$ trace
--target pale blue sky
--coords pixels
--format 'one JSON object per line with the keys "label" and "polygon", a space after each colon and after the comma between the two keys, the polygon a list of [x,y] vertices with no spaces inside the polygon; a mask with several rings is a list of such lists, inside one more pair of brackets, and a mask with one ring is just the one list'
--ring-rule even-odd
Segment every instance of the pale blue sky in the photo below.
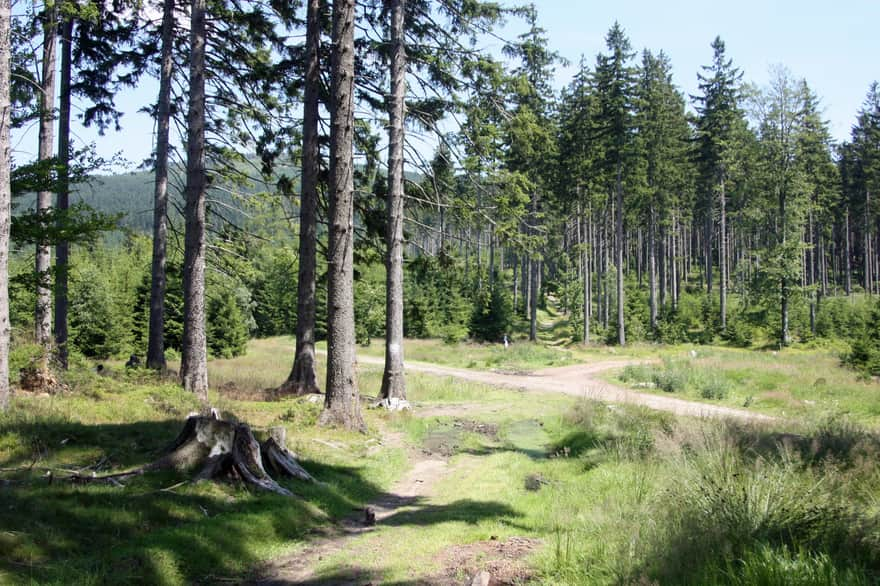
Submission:
{"label": "pale blue sky", "polygon": [[[770,65],[783,64],[796,76],[805,78],[822,99],[833,136],[838,140],[845,140],[871,81],[880,79],[880,36],[876,29],[880,24],[880,0],[838,0],[834,2],[815,0],[745,0],[722,2],[687,0],[648,1],[536,0],[540,23],[547,31],[551,47],[572,63],[557,70],[556,88],[561,88],[568,83],[582,53],[592,65],[597,53],[604,50],[604,35],[616,19],[625,30],[635,50],[664,50],[671,58],[676,83],[687,93],[696,92],[696,71],[711,60],[710,42],[718,34],[725,40],[728,54],[745,75],[744,80],[766,84]],[[122,132],[100,137],[92,130],[74,127],[79,144],[96,141],[100,154],[107,157],[120,150],[128,160],[138,163],[148,156],[152,147],[153,121],[136,110],[156,97],[155,83],[145,83],[120,97],[120,106],[125,112]],[[18,133],[14,143],[17,161],[31,160],[36,150],[36,132]],[[511,22],[500,34],[512,38],[525,27]],[[489,43],[490,50],[500,49],[500,42]]]}

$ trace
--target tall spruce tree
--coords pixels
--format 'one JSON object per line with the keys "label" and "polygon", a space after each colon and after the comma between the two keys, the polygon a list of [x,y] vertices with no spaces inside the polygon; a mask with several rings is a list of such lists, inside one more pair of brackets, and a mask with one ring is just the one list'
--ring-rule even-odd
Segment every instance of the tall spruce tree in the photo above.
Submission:
{"label": "tall spruce tree", "polygon": [[187,162],[183,282],[184,300],[184,325],[179,378],[185,390],[195,393],[204,404],[208,401],[207,346],[206,329],[205,286],[205,268],[206,226],[205,205],[207,182],[206,168],[205,139],[206,13],[206,0],[191,0],[190,20],[189,104],[187,118]]}
{"label": "tall spruce tree", "polygon": [[321,86],[320,58],[321,52],[321,19],[322,9],[325,4],[322,0],[309,0],[307,6],[306,27],[305,76],[303,110],[303,123],[299,242],[297,297],[296,344],[293,367],[287,379],[280,388],[281,393],[305,394],[318,392],[315,349],[316,307],[317,226],[318,192],[320,170],[319,117]]}
{"label": "tall spruce tree", "polygon": [[745,127],[744,115],[739,106],[741,95],[740,85],[742,74],[726,56],[724,42],[717,36],[711,45],[714,52],[712,64],[703,68],[704,73],[698,75],[700,95],[693,96],[699,117],[697,123],[698,158],[701,171],[701,188],[705,194],[703,214],[706,228],[704,235],[707,290],[711,292],[712,274],[712,242],[715,202],[718,202],[719,231],[718,248],[720,319],[722,331],[727,328],[728,260],[729,243],[728,239],[727,208],[730,177],[738,155],[737,144]]}
{"label": "tall spruce tree", "polygon": [[649,318],[652,331],[656,331],[660,301],[658,282],[659,276],[658,264],[663,261],[660,251],[661,226],[669,223],[677,194],[682,190],[687,172],[688,159],[687,144],[689,137],[684,98],[672,82],[671,63],[666,55],[662,52],[655,56],[650,51],[644,51],[637,93],[635,120],[637,131],[638,153],[643,163],[643,196],[640,202],[640,215],[647,226],[648,286],[649,290]]}
{"label": "tall spruce tree", "polygon": [[384,399],[406,399],[406,390],[404,368],[403,327],[403,265],[404,181],[404,134],[407,62],[405,30],[406,0],[390,0],[391,84],[388,101],[389,119],[388,186],[386,210],[386,302],[385,361],[380,395]]}
{"label": "tall spruce tree", "polygon": [[607,192],[613,201],[615,234],[614,241],[614,262],[616,266],[617,302],[617,340],[620,345],[626,345],[625,322],[624,273],[624,223],[625,209],[624,192],[629,160],[633,152],[633,112],[632,107],[635,85],[635,73],[629,62],[634,55],[629,41],[620,25],[616,21],[606,36],[606,46],[608,54],[599,54],[594,74],[599,104],[599,135],[603,142],[604,160],[603,171]]}
{"label": "tall spruce tree", "polygon": [[355,344],[353,261],[354,233],[354,166],[353,161],[355,48],[354,39],[355,17],[355,0],[334,0],[331,63],[330,203],[328,261],[327,369],[324,410],[319,420],[323,425],[338,425],[350,429],[364,429],[355,370],[356,361]]}
{"label": "tall spruce tree", "polygon": [[146,361],[148,368],[163,370],[166,366],[164,337],[165,323],[165,298],[167,282],[167,221],[168,199],[172,88],[174,65],[173,44],[174,40],[175,0],[164,0],[161,25],[161,56],[159,82],[159,90],[156,113],[156,136],[154,174],[153,229],[148,341]]}
{"label": "tall spruce tree", "polygon": [[10,0],[0,0],[0,412],[8,410],[10,400],[9,369],[10,336],[9,275],[8,265],[9,255],[11,210],[11,147],[10,138],[11,116],[11,101],[10,96],[12,60],[11,39],[11,11]]}

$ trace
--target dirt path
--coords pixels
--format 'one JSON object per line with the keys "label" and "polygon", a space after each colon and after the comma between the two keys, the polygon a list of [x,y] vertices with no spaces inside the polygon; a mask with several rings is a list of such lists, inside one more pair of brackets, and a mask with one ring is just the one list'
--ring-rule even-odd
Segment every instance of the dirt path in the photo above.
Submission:
{"label": "dirt path", "polygon": [[[638,392],[603,381],[598,377],[599,373],[633,364],[645,364],[648,360],[605,360],[597,362],[543,369],[528,374],[515,374],[459,368],[412,361],[406,363],[406,370],[440,376],[444,376],[486,384],[541,393],[557,393],[614,403],[626,403],[642,405],[652,409],[671,412],[677,415],[704,417],[727,418],[755,421],[771,421],[772,417],[740,409],[690,401],[669,396]],[[359,361],[364,364],[379,365],[384,363],[382,358],[360,356]]]}
{"label": "dirt path", "polygon": [[[333,586],[371,583],[369,572],[360,573],[355,569],[345,576],[322,577],[318,572],[320,563],[324,558],[346,550],[356,537],[375,530],[383,521],[407,507],[417,506],[430,496],[435,483],[448,472],[448,460],[414,451],[411,455],[412,469],[387,492],[382,494],[367,507],[374,516],[374,524],[366,524],[366,512],[362,511],[344,520],[329,530],[327,534],[312,542],[303,549],[271,561],[259,571],[259,577],[250,583],[255,585],[268,586],[292,585]],[[382,440],[385,445],[396,447],[402,446],[402,435],[397,433],[385,433]]]}
{"label": "dirt path", "polygon": [[[405,366],[410,371],[539,393],[560,393],[608,402],[636,404],[681,415],[708,417],[729,417],[751,420],[767,420],[771,417],[743,410],[688,401],[672,397],[637,392],[600,380],[597,375],[609,370],[646,362],[637,360],[606,360],[592,363],[545,369],[525,374],[515,374],[482,371],[409,361]],[[374,531],[376,527],[365,522],[363,510],[340,523],[302,549],[272,561],[260,569],[258,578],[251,583],[262,585],[291,585],[334,586],[373,583],[369,571],[349,568],[345,575],[322,576],[319,572],[322,560],[348,550],[358,536]],[[437,482],[450,472],[449,460],[413,449],[409,454],[413,468],[386,493],[379,496],[369,507],[375,518],[375,524],[381,526],[383,521],[409,507],[417,507],[430,498]],[[439,405],[418,410],[415,416],[424,417],[473,415],[487,406],[477,402]],[[387,432],[383,438],[383,444],[400,447],[404,444],[401,434]],[[361,364],[382,365],[382,358],[360,357]]]}

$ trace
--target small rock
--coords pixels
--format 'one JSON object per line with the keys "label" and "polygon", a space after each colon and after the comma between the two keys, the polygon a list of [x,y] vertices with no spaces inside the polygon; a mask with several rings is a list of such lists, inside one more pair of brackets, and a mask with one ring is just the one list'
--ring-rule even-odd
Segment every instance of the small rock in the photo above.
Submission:
{"label": "small rock", "polygon": [[372,405],[373,408],[383,408],[389,411],[395,412],[400,411],[407,411],[411,410],[411,405],[407,400],[398,398],[386,398]]}
{"label": "small rock", "polygon": [[470,586],[489,586],[491,581],[491,575],[489,572],[484,570],[477,574],[473,579]]}

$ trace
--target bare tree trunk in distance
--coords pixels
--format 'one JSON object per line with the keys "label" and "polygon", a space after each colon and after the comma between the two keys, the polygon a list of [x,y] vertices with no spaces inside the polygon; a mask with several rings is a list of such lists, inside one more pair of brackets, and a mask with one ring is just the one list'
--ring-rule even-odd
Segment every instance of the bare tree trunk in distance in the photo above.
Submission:
{"label": "bare tree trunk in distance", "polygon": [[[71,46],[74,22],[69,16],[61,26],[61,65],[59,94],[60,98],[59,111],[58,152],[59,166],[58,177],[57,210],[62,212],[69,209],[69,181],[71,100]],[[68,292],[70,247],[68,241],[59,241],[56,245],[55,290],[54,300],[55,304],[54,323],[56,354],[59,366],[66,370],[68,366]]]}
{"label": "bare tree trunk in distance", "polygon": [[166,281],[167,233],[168,177],[169,143],[171,110],[171,86],[173,71],[173,60],[172,49],[174,18],[174,0],[164,0],[161,40],[161,64],[160,83],[157,108],[157,127],[154,197],[153,231],[148,345],[146,361],[147,367],[161,371],[166,368],[164,349],[164,320]]}
{"label": "bare tree trunk in distance", "polygon": [[623,224],[623,216],[624,212],[623,201],[622,170],[622,165],[618,163],[616,187],[616,197],[617,203],[616,208],[616,260],[615,258],[617,277],[617,312],[618,342],[620,346],[625,346],[626,342],[625,331],[625,302],[623,260],[624,259]]}
{"label": "bare tree trunk in distance", "polygon": [[8,268],[11,210],[11,195],[10,176],[11,162],[10,139],[11,114],[10,95],[11,60],[10,32],[11,26],[11,13],[10,0],[0,0],[0,412],[8,409],[10,397],[9,372],[10,327],[8,285],[9,281]]}
{"label": "bare tree trunk in distance", "polygon": [[[530,326],[529,331],[529,341],[537,341],[537,309],[539,298],[539,281],[538,272],[539,268],[537,259],[530,255],[528,262],[529,278],[529,294],[527,312],[529,319]],[[536,191],[533,191],[532,196],[528,230],[530,234],[534,232],[534,227],[537,223],[538,205],[538,195]]]}
{"label": "bare tree trunk in distance", "polygon": [[650,325],[652,332],[656,331],[658,310],[657,305],[657,265],[656,242],[656,223],[654,206],[651,204],[649,212],[650,216],[649,221],[648,235],[649,285]]}
{"label": "bare tree trunk in distance", "polygon": [[719,291],[720,311],[721,329],[725,332],[727,325],[727,292],[728,276],[727,269],[728,265],[727,252],[726,200],[724,173],[722,170],[720,180],[720,222],[719,245],[719,266],[720,270]]}
{"label": "bare tree trunk in distance", "polygon": [[296,347],[293,367],[287,379],[278,390],[285,394],[307,394],[320,392],[317,381],[315,349],[316,293],[316,239],[319,168],[319,98],[321,89],[320,68],[320,50],[321,34],[320,17],[323,0],[309,0],[307,9],[306,54],[306,79],[304,95],[303,130],[303,149],[302,158],[299,239],[299,261],[297,291]]}
{"label": "bare tree trunk in distance", "polygon": [[186,390],[195,393],[205,405],[208,400],[208,388],[205,302],[205,206],[206,174],[205,151],[205,77],[206,37],[206,0],[192,0],[191,6],[190,91],[188,117],[186,205],[185,210],[185,243],[183,277],[184,307],[184,325],[180,377],[181,383]]}
{"label": "bare tree trunk in distance", "polygon": [[364,430],[365,426],[361,414],[355,368],[355,336],[353,299],[353,207],[354,185],[353,144],[354,128],[353,88],[355,66],[354,37],[355,0],[333,0],[332,62],[331,73],[330,201],[328,257],[328,315],[327,322],[328,342],[325,404],[319,423],[323,425],[338,425],[349,429]]}
{"label": "bare tree trunk in distance", "polygon": [[[40,95],[40,116],[38,146],[38,160],[43,161],[52,158],[54,145],[54,109],[57,31],[56,12],[53,8],[44,13],[43,29],[44,35],[42,63],[42,85]],[[35,340],[42,350],[40,369],[44,374],[48,369],[48,362],[51,349],[52,295],[50,287],[51,253],[50,244],[41,241],[36,248],[35,270],[38,281],[35,311]],[[52,191],[40,191],[37,195],[37,212],[47,213],[52,207]]]}
{"label": "bare tree trunk in distance", "polygon": [[[380,397],[386,399],[406,399],[406,389],[404,369],[403,328],[403,232],[404,210],[404,127],[407,63],[405,40],[405,0],[391,0],[391,92],[389,98],[389,129],[388,190],[386,224],[386,329],[385,360]],[[490,267],[490,284],[492,276]]]}
{"label": "bare tree trunk in distance", "polygon": [[851,241],[850,220],[849,209],[847,206],[845,217],[845,292],[847,296],[850,296],[852,292],[852,268]]}

